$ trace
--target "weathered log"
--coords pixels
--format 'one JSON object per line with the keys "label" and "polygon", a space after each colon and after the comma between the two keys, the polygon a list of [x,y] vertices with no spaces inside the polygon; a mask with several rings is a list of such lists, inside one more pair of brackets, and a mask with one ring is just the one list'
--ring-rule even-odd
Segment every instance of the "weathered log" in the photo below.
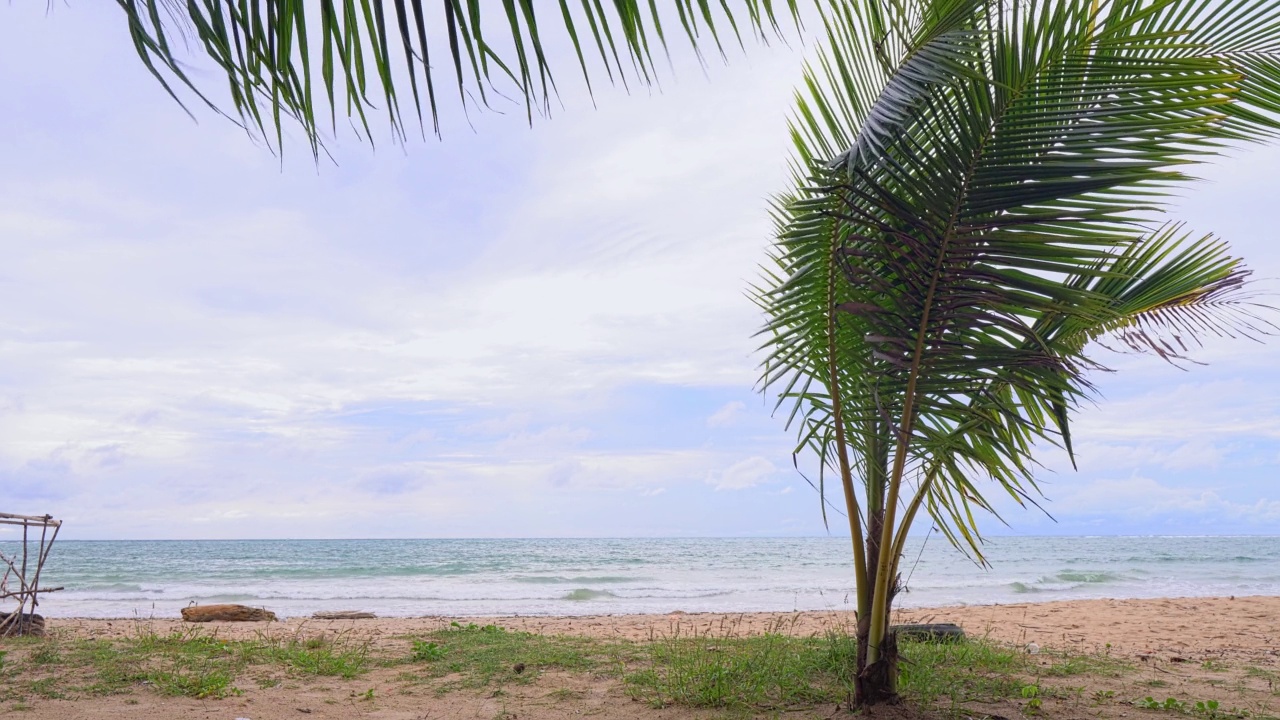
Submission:
{"label": "weathered log", "polygon": [[373,619],[377,616],[373,613],[364,611],[348,610],[342,611],[320,611],[316,612],[311,616],[315,619],[334,620],[359,619]]}
{"label": "weathered log", "polygon": [[278,618],[273,612],[260,608],[256,608],[235,604],[218,604],[214,605],[198,605],[182,608],[181,613],[183,620],[187,622],[201,622],[222,621],[239,622],[262,621],[274,621]]}

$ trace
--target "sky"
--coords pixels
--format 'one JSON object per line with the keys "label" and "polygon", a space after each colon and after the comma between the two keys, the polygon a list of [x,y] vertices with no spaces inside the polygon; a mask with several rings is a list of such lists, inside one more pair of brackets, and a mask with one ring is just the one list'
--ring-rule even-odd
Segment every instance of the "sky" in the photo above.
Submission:
{"label": "sky", "polygon": [[[328,144],[333,158],[314,162],[295,131],[280,157],[223,118],[193,106],[194,120],[169,98],[139,64],[114,4],[75,1],[0,7],[0,340],[0,511],[60,516],[67,538],[777,536],[826,534],[817,496],[791,464],[794,435],[755,389],[759,315],[745,294],[771,238],[767,199],[786,188],[790,102],[809,45],[752,47],[703,68],[678,52],[659,90],[598,87],[592,104],[571,65],[561,63],[561,108],[529,125],[518,106],[448,117],[443,139],[411,137],[402,148],[375,131],[376,148],[341,127]],[[1152,358],[1098,352],[1113,373],[1097,374],[1098,396],[1074,420],[1079,471],[1054,447],[1038,452],[1048,515],[1002,505],[1007,524],[983,522],[991,534],[1277,534],[1280,523],[1280,344],[1209,338],[1188,370]],[[1280,149],[1251,147],[1200,171],[1203,181],[1187,187],[1169,216],[1228,239],[1272,292],[1280,290],[1280,248],[1273,219]],[[218,76],[197,62],[192,77],[216,91]]]}

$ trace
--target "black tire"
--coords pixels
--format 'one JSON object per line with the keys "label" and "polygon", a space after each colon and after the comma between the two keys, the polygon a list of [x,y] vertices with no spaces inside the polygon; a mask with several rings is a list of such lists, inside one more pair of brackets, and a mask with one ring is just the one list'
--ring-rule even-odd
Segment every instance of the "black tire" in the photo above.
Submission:
{"label": "black tire", "polygon": [[45,635],[45,618],[38,614],[23,613],[0,628],[0,637],[9,636],[7,637],[22,636],[41,637]]}
{"label": "black tire", "polygon": [[965,636],[963,629],[952,623],[933,623],[929,624],[908,624],[892,626],[891,631],[895,633],[898,639],[922,642],[951,642],[963,640]]}

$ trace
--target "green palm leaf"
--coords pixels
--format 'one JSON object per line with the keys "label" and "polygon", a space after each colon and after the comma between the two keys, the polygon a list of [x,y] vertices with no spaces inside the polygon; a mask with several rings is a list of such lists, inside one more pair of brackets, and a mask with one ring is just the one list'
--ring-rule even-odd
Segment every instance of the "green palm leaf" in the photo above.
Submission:
{"label": "green palm leaf", "polygon": [[[616,0],[606,5],[597,0],[559,0],[554,12],[531,0],[364,0],[118,0],[140,59],[176,100],[176,87],[184,87],[215,110],[207,92],[194,85],[178,52],[189,38],[226,75],[232,110],[244,124],[266,135],[270,129],[279,148],[283,139],[283,118],[294,118],[306,133],[313,151],[318,153],[323,112],[315,95],[325,93],[332,128],[338,112],[342,109],[371,140],[369,113],[384,112],[394,134],[403,138],[407,129],[402,110],[408,106],[420,125],[440,134],[442,82],[455,87],[461,107],[489,105],[497,81],[511,84],[523,99],[527,118],[549,110],[556,89],[546,49],[549,29],[563,32],[571,43],[589,89],[592,73],[603,69],[609,81],[652,83],[655,77],[654,46],[666,50],[669,37],[662,24],[669,11],[678,16],[685,40],[697,51],[708,39],[719,48],[726,32],[740,42],[740,25],[762,37],[780,32],[779,8],[799,26],[797,0],[723,0],[715,7],[707,0],[668,0],[661,9],[656,1]],[[452,70],[443,81],[437,73],[446,65]]]}

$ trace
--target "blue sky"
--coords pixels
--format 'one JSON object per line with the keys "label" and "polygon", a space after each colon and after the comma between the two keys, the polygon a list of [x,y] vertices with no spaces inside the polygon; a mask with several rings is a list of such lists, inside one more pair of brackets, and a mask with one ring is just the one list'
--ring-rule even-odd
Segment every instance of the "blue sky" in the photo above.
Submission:
{"label": "blue sky", "polygon": [[[766,199],[786,185],[787,115],[805,48],[754,48],[704,70],[678,57],[660,92],[598,89],[595,107],[562,64],[562,110],[529,128],[520,109],[450,117],[444,141],[413,139],[402,149],[381,134],[376,152],[342,128],[318,167],[294,135],[282,161],[233,125],[203,110],[194,122],[152,81],[134,57],[117,9],[79,1],[68,5],[20,4],[0,10],[0,76],[7,108],[0,121],[0,509],[65,517],[69,538],[780,535],[824,534],[816,496],[791,467],[792,436],[754,392],[757,313],[743,294],[770,238]],[[1184,372],[1152,358],[1101,354],[1117,372],[1096,377],[1102,398],[1076,418],[1080,472],[1048,448],[1042,478],[1056,520],[1012,510],[991,532],[1033,534],[1280,533],[1280,345],[1211,339],[1195,357],[1210,364]],[[1280,278],[1280,249],[1273,219],[1279,150],[1250,148],[1202,172],[1171,215],[1223,235],[1263,278]],[[197,65],[194,74],[216,88],[216,76]]]}

